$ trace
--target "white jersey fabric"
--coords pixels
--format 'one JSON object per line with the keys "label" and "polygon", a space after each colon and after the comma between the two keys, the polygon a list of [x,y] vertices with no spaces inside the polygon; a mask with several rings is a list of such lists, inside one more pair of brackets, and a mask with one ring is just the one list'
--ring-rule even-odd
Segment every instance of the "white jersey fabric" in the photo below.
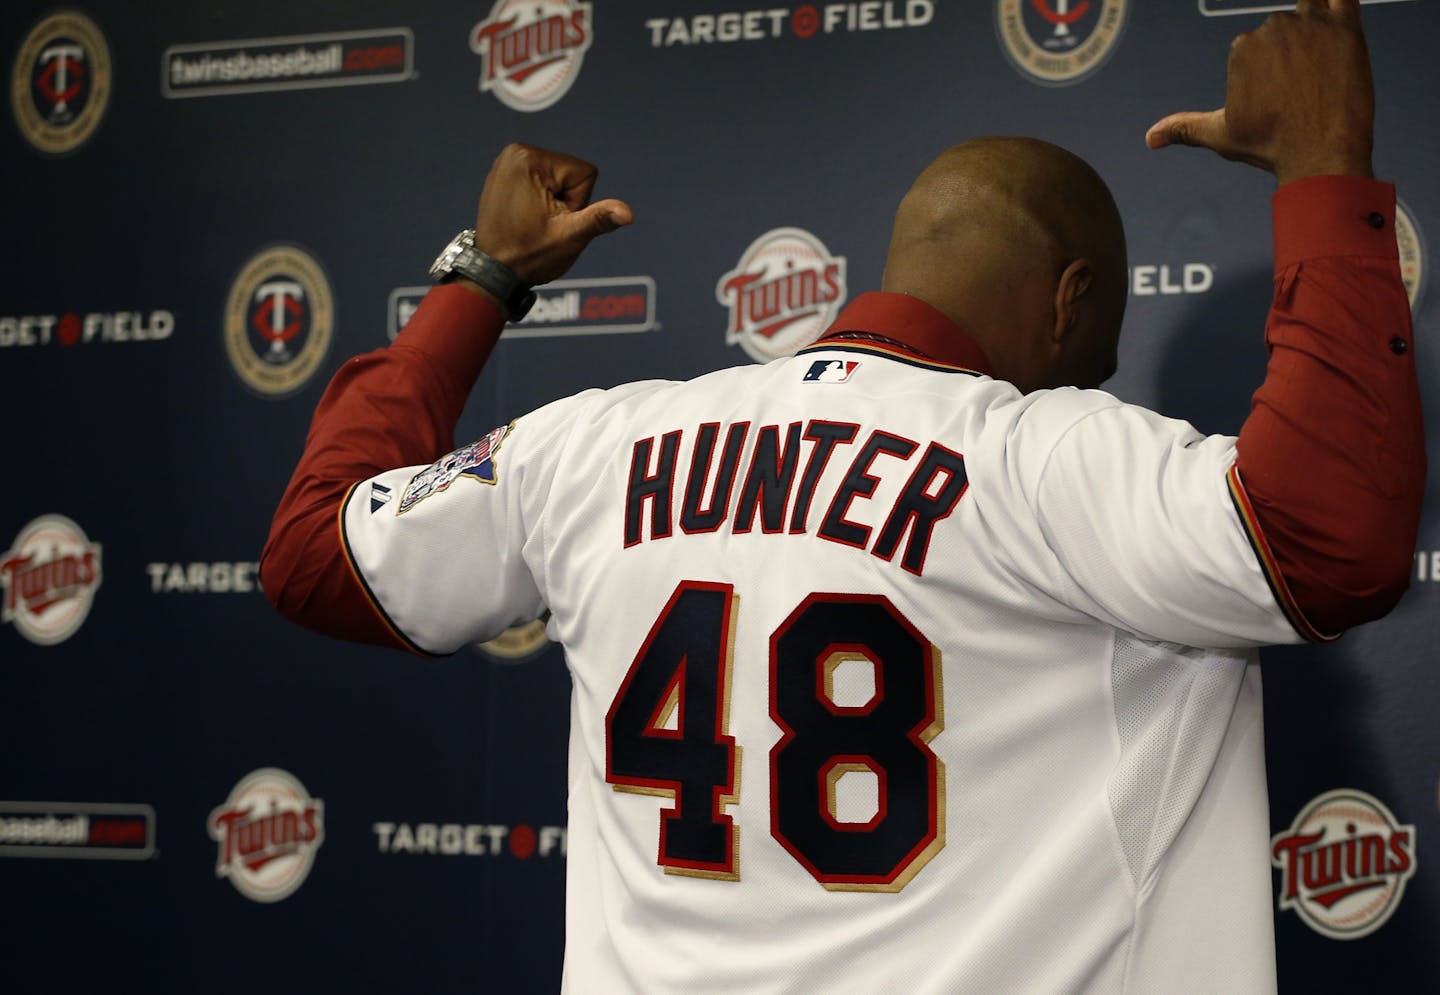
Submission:
{"label": "white jersey fabric", "polygon": [[1235,444],[1096,391],[1064,389],[1022,395],[1007,383],[875,344],[823,343],[789,359],[717,372],[687,383],[647,382],[582,393],[529,413],[433,466],[395,469],[356,486],[341,515],[348,554],[380,610],[418,648],[443,654],[549,611],[548,635],[563,645],[572,677],[565,991],[579,992],[1227,993],[1275,990],[1260,687],[1253,646],[1300,640],[1274,599],[1226,484]]}

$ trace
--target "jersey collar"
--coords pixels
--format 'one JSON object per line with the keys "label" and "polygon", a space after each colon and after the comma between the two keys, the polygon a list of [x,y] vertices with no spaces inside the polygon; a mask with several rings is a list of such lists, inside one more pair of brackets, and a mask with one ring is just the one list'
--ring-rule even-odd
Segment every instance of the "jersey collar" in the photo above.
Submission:
{"label": "jersey collar", "polygon": [[[919,365],[991,375],[990,363],[981,349],[962,328],[941,312],[918,298],[900,293],[870,292],[858,296],[845,307],[837,319],[816,342],[798,353],[840,349],[882,355]],[[843,338],[851,332],[882,336],[890,342]]]}

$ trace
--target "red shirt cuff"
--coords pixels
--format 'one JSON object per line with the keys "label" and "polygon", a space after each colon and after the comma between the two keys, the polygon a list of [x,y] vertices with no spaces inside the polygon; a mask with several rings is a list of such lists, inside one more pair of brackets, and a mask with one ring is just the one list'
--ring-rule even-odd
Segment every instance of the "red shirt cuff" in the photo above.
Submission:
{"label": "red shirt cuff", "polygon": [[1285,184],[1275,194],[1272,201],[1275,269],[1277,273],[1306,260],[1330,256],[1357,256],[1399,259],[1394,227],[1395,189],[1392,184],[1356,176],[1338,175],[1320,175],[1307,177]]}

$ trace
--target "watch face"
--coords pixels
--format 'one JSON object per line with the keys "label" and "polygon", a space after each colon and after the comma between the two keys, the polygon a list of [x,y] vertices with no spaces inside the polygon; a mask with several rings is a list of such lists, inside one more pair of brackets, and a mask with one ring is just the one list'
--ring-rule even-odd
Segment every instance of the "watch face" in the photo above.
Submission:
{"label": "watch face", "polygon": [[471,242],[469,237],[470,233],[466,231],[459,234],[443,249],[432,265],[429,272],[432,279],[440,279],[450,274],[453,270],[455,262],[459,256]]}
{"label": "watch face", "polygon": [[430,269],[431,277],[438,277],[447,274],[451,271],[455,258],[459,255],[460,247],[452,243],[443,250],[435,260]]}

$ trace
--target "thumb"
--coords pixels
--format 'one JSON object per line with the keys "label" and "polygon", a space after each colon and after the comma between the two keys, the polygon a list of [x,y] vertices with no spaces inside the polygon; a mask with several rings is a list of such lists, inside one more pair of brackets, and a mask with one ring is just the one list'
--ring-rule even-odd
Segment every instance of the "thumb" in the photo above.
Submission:
{"label": "thumb", "polygon": [[1183,145],[1208,148],[1223,154],[1231,152],[1224,109],[1205,112],[1182,112],[1169,115],[1152,125],[1145,135],[1146,145],[1153,150],[1171,145]]}
{"label": "thumb", "polygon": [[570,220],[573,232],[587,241],[599,235],[611,232],[633,222],[633,212],[628,204],[620,200],[611,198],[597,202],[571,215]]}

